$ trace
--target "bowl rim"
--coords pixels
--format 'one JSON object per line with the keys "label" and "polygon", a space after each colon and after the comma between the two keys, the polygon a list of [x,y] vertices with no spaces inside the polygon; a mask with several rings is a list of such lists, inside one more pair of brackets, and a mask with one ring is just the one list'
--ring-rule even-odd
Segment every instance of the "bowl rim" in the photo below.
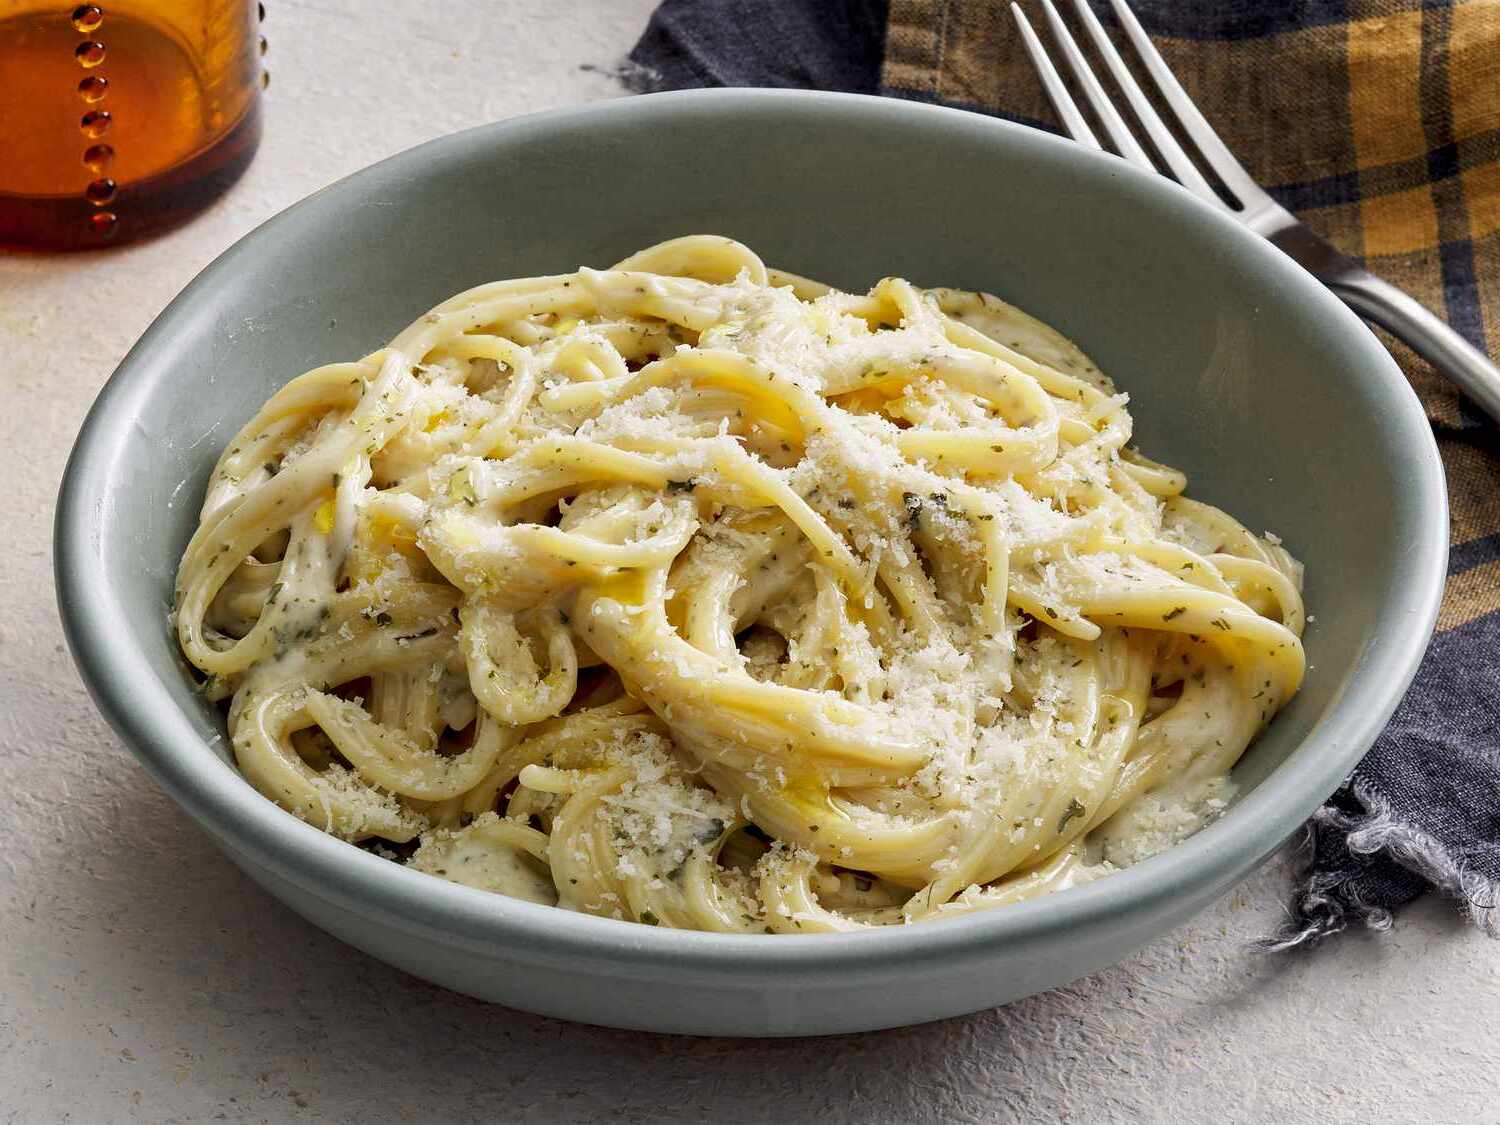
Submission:
{"label": "bowl rim", "polygon": [[[966,111],[897,99],[813,91],[720,89],[651,94],[530,114],[436,138],[356,172],[279,212],[220,254],[162,311],[109,378],[83,423],[64,472],[54,525],[55,580],[61,620],[73,656],[98,707],[132,751],[178,803],[218,840],[320,899],[447,945],[534,963],[608,964],[612,972],[670,968],[697,978],[759,976],[768,971],[809,979],[835,969],[845,982],[920,962],[962,962],[1068,930],[1155,909],[1242,876],[1286,839],[1341,782],[1379,734],[1416,673],[1437,615],[1448,557],[1447,498],[1435,440],[1414,391],[1373,333],[1319,283],[1266,242],[1172,182],[1039,130]],[[1377,631],[1315,729],[1223,818],[1160,855],[1081,888],[929,925],[837,934],[731,935],[665,929],[574,913],[468,888],[391,863],[337,839],[279,809],[212,751],[146,664],[146,658],[105,575],[102,532],[115,473],[140,402],[168,373],[173,330],[200,317],[195,295],[307,219],[312,202],[394,173],[419,176],[425,166],[547,130],[632,118],[770,108],[780,112],[922,124],[975,136],[988,130],[997,145],[1085,164],[1110,160],[1109,173],[1134,190],[1169,194],[1180,213],[1217,224],[1227,247],[1258,261],[1304,302],[1321,308],[1328,332],[1363,361],[1411,494],[1415,534],[1392,579],[1391,619],[1421,626]]]}

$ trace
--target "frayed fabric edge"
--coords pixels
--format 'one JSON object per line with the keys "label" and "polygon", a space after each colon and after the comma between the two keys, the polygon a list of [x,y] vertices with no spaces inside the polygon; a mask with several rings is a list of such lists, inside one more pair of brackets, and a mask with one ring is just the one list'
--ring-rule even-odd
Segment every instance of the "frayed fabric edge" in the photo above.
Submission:
{"label": "frayed fabric edge", "polygon": [[[1380,852],[1461,903],[1474,924],[1487,936],[1500,938],[1500,883],[1469,869],[1433,836],[1397,819],[1391,807],[1367,785],[1356,779],[1350,789],[1366,811],[1354,816],[1327,805],[1319,809],[1309,821],[1297,846],[1304,870],[1310,869],[1318,831],[1343,832],[1347,849],[1354,855],[1372,855]],[[1310,873],[1294,906],[1295,918],[1280,934],[1257,944],[1265,952],[1282,952],[1314,944],[1359,922],[1379,932],[1391,929],[1393,919],[1389,909],[1366,902],[1349,884],[1349,875],[1342,873]]]}
{"label": "frayed fabric edge", "polygon": [[1344,930],[1352,923],[1361,923],[1376,931],[1386,931],[1393,925],[1390,910],[1366,902],[1347,884],[1349,878],[1345,874],[1311,873],[1311,867],[1319,830],[1338,830],[1352,818],[1326,806],[1319,809],[1302,829],[1294,848],[1296,865],[1304,874],[1300,894],[1291,909],[1292,916],[1277,935],[1254,943],[1264,953],[1277,953],[1315,944]]}
{"label": "frayed fabric edge", "polygon": [[625,58],[610,66],[587,66],[583,68],[606,74],[613,79],[629,93],[638,94],[660,92],[673,87],[667,82],[661,71],[653,67]]}

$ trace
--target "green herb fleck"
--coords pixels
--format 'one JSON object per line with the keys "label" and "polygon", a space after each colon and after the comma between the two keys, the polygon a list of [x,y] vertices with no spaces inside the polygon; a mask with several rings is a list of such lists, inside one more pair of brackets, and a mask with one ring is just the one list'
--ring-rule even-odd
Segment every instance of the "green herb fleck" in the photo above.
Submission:
{"label": "green herb fleck", "polygon": [[1073,797],[1059,820],[1057,832],[1062,833],[1071,820],[1085,813],[1085,806]]}
{"label": "green herb fleck", "polygon": [[904,506],[907,512],[906,521],[909,530],[915,531],[919,528],[923,503],[921,498],[912,492],[904,492],[902,497]]}

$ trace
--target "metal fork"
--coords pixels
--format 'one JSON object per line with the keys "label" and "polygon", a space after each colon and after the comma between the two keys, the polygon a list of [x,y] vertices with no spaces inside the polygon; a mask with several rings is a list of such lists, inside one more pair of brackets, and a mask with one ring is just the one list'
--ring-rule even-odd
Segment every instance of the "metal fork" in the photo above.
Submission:
{"label": "metal fork", "polygon": [[[1500,371],[1487,357],[1410,296],[1342,254],[1270,197],[1237,161],[1177,81],[1124,0],[1108,0],[1136,54],[1202,161],[1215,173],[1240,205],[1233,208],[1219,196],[1152,106],[1086,0],[1072,0],[1087,34],[1171,177],[1200,198],[1227,213],[1286,253],[1361,315],[1389,330],[1469,395],[1492,418],[1500,422]],[[1080,88],[1119,156],[1149,171],[1160,171],[1110,98],[1051,1],[1041,0],[1048,26]],[[1010,6],[1034,66],[1070,137],[1084,145],[1103,149],[1019,5]]]}

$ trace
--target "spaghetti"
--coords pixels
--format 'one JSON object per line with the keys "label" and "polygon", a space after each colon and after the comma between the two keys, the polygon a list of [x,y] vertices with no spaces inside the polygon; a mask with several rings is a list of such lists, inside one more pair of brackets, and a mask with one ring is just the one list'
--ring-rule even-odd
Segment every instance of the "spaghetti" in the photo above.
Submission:
{"label": "spaghetti", "polygon": [[715,931],[815,932],[935,919],[1064,889],[1161,850],[1209,820],[1230,796],[1229,767],[1298,688],[1304,668],[1299,564],[1274,541],[1183,495],[1185,476],[1133,452],[1126,400],[1069,340],[994,297],[886,279],[862,296],[775,271],[731,239],[697,235],[662,243],[605,270],[483,284],[442,303],[369,357],[310,370],[277,392],[221,455],[178,575],[176,625],[182,650],[224,702],[239,768],[263,794],[306,821],[451,880],[543,903],[650,924]]}

